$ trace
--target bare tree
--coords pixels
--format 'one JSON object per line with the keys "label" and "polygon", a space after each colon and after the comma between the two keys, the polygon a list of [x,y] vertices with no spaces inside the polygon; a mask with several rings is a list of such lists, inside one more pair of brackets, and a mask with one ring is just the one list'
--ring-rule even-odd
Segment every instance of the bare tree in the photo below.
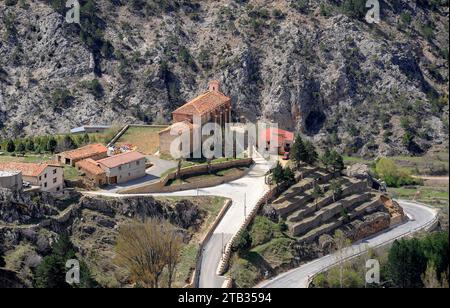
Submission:
{"label": "bare tree", "polygon": [[162,221],[158,219],[152,218],[143,223],[139,222],[134,222],[120,227],[116,247],[116,252],[115,263],[119,266],[128,269],[134,281],[140,283],[143,287],[158,288],[160,278],[166,267],[168,271],[171,271],[171,284],[182,245],[181,239],[177,238],[176,232],[172,226],[166,221]]}
{"label": "bare tree", "polygon": [[180,260],[182,246],[183,244],[181,236],[173,229],[173,227],[168,224],[165,224],[166,228],[165,232],[166,242],[166,253],[165,258],[167,263],[168,283],[168,288],[171,288],[175,277],[176,271],[177,266]]}

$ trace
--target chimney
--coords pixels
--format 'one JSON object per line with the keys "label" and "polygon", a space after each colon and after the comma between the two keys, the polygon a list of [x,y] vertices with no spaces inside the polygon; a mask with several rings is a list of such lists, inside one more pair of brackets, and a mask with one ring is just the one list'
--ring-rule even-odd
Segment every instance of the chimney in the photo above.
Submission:
{"label": "chimney", "polygon": [[215,80],[214,80],[209,83],[209,91],[221,92],[220,91],[220,85],[219,81]]}

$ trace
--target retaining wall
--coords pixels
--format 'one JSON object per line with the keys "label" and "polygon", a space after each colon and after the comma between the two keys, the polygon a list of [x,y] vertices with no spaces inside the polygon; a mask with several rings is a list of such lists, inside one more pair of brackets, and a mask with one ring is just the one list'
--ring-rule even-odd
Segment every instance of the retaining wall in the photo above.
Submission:
{"label": "retaining wall", "polygon": [[[219,177],[213,177],[191,183],[187,183],[178,185],[167,186],[167,183],[172,180],[175,180],[177,176],[177,172],[173,171],[157,182],[122,189],[117,192],[120,194],[129,194],[152,193],[160,193],[171,192],[208,187],[215,186],[238,179],[245,175],[249,170]],[[210,171],[213,172],[225,169],[241,167],[249,167],[254,161],[250,158],[243,159],[210,164]],[[199,175],[208,173],[208,166],[206,165],[200,165],[183,168],[181,170],[181,176]]]}

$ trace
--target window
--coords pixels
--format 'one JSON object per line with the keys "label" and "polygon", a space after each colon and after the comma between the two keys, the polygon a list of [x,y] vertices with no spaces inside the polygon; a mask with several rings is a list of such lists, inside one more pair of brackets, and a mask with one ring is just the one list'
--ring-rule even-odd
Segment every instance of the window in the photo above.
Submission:
{"label": "window", "polygon": [[57,173],[57,169],[54,169],[53,172],[53,174],[56,174]]}
{"label": "window", "polygon": [[54,178],[53,181],[53,183],[56,183],[57,182],[57,178]]}
{"label": "window", "polygon": [[47,182],[46,183],[45,181],[44,186],[46,189],[48,185],[47,186]]}
{"label": "window", "polygon": [[43,180],[42,179],[42,176],[39,176],[39,181]]}
{"label": "window", "polygon": [[136,165],[140,165],[140,161],[136,161]]}
{"label": "window", "polygon": [[118,169],[121,170],[122,170],[122,166],[119,166]]}
{"label": "window", "polygon": [[60,187],[58,186],[56,190],[59,191],[60,191]]}
{"label": "window", "polygon": [[47,174],[45,172],[44,177],[45,178],[47,178]]}

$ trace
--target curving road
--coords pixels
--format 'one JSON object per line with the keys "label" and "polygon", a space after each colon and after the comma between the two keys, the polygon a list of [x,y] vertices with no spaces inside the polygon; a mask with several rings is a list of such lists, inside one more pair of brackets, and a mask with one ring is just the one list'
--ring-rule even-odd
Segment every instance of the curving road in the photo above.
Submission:
{"label": "curving road", "polygon": [[344,259],[350,259],[359,255],[367,251],[369,247],[376,247],[385,245],[391,243],[396,239],[406,236],[423,229],[427,229],[437,220],[437,211],[426,206],[414,202],[403,200],[398,200],[399,204],[401,205],[409,219],[408,221],[402,224],[376,235],[358,242],[343,251],[342,255],[338,255],[334,254],[325,256],[303,265],[297,268],[277,276],[267,281],[261,283],[256,287],[265,288],[307,288],[309,283],[309,278],[329,268],[338,264]]}
{"label": "curving road", "polygon": [[256,205],[260,198],[267,192],[269,188],[265,183],[265,174],[271,168],[271,163],[259,157],[254,157],[255,163],[244,177],[234,181],[213,187],[169,193],[155,194],[144,194],[120,195],[113,192],[85,192],[85,194],[100,195],[123,198],[129,196],[163,196],[167,197],[172,196],[218,196],[228,198],[232,200],[232,204],[216,228],[204,247],[201,264],[199,279],[199,288],[221,288],[226,279],[224,276],[217,275],[217,270],[222,254],[222,250],[234,234],[238,232],[246,217]]}

